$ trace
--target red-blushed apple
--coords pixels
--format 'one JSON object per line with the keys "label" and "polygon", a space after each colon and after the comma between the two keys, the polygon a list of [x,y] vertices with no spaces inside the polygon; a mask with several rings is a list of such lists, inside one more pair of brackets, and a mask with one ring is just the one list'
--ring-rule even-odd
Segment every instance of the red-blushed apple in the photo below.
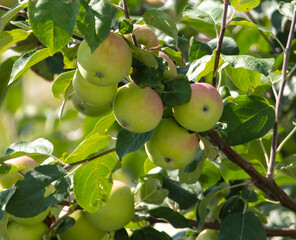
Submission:
{"label": "red-blushed apple", "polygon": [[[23,174],[36,167],[39,165],[36,161],[31,158],[27,156],[21,156],[19,157],[7,160],[3,163],[10,165],[14,165],[13,166],[19,167],[23,166],[24,168],[19,171]],[[18,172],[12,172],[14,173],[9,173],[1,175],[0,178],[0,189],[4,189],[9,188],[19,180],[23,180],[23,176]]]}
{"label": "red-blushed apple", "polygon": [[84,79],[80,73],[77,69],[73,78],[73,86],[75,94],[82,99],[86,101],[90,104],[97,106],[102,106],[100,105],[106,104],[113,100],[114,95],[116,94],[117,88],[117,84],[114,84],[106,86],[98,86],[91,83]]}
{"label": "red-blushed apple", "polygon": [[41,240],[44,234],[47,232],[48,228],[46,224],[42,222],[34,225],[23,225],[13,221],[9,223],[7,227],[8,235],[10,240]]}
{"label": "red-blushed apple", "polygon": [[71,97],[72,102],[74,106],[78,111],[84,115],[89,116],[93,116],[93,117],[102,115],[112,110],[112,101],[109,102],[102,105],[97,105],[99,106],[92,105],[86,101],[82,99],[75,94],[74,93]]}
{"label": "red-blushed apple", "polygon": [[204,132],[209,130],[214,127],[219,120],[222,114],[223,110],[223,102],[221,97],[219,93],[216,88],[211,85],[207,83],[195,83],[191,85],[192,95],[190,101],[187,103],[179,106],[173,107],[173,111],[175,119],[180,125],[189,130],[197,132]]}
{"label": "red-blushed apple", "polygon": [[134,83],[129,83],[118,90],[115,96],[113,103],[113,109],[115,117],[119,124],[124,128],[132,132],[137,133],[142,133],[147,132],[155,128],[161,120],[163,111],[163,105],[161,99],[157,93],[153,89],[149,87],[140,87]]}
{"label": "red-blushed apple", "polygon": [[135,24],[133,34],[134,34],[139,45],[141,45],[145,46],[146,49],[155,48],[159,46],[158,38],[154,32],[148,27]]}
{"label": "red-blushed apple", "polygon": [[156,165],[166,169],[177,169],[181,168],[185,166],[192,161],[199,147],[199,140],[196,133],[191,133],[186,129],[179,126],[177,122],[173,119],[162,119],[158,126],[155,129],[150,140],[146,142],[145,146],[146,152],[150,160],[152,160]]}
{"label": "red-blushed apple", "polygon": [[82,41],[78,49],[77,56],[77,62],[78,68],[81,74],[85,79],[93,84],[102,86],[111,85],[118,83],[123,80],[125,76],[127,76],[129,71],[131,67],[132,59],[132,55],[129,47],[125,40],[119,36],[112,32],[108,36],[99,46],[92,54],[91,49],[85,39]]}
{"label": "red-blushed apple", "polygon": [[163,52],[159,51],[159,57],[163,58],[168,64],[168,69],[164,71],[164,72],[163,76],[164,80],[172,78],[177,76],[177,71],[176,67],[174,63],[169,57],[168,55],[167,55]]}
{"label": "red-blushed apple", "polygon": [[123,227],[129,223],[133,219],[134,213],[134,198],[132,193],[129,187],[125,183],[118,181],[113,181],[113,185],[108,199],[105,205],[101,205],[98,211],[94,213],[87,213],[87,217],[94,226],[103,231],[115,231]]}
{"label": "red-blushed apple", "polygon": [[94,227],[88,220],[84,211],[80,209],[81,210],[77,210],[71,214],[70,213],[70,217],[74,218],[75,222],[74,226],[73,226],[62,233],[60,234],[61,240],[80,240],[84,239],[97,240],[108,240],[109,238],[109,233],[100,230]]}

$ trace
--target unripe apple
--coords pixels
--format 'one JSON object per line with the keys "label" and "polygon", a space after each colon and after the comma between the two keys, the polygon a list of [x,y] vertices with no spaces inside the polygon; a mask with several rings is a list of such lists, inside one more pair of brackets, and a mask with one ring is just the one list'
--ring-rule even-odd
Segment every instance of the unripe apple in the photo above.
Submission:
{"label": "unripe apple", "polygon": [[216,88],[211,85],[207,83],[195,83],[191,85],[192,95],[190,101],[187,103],[173,108],[174,117],[180,125],[189,130],[199,132],[204,132],[209,130],[214,127],[219,120],[222,114],[223,110],[223,102],[221,97],[219,93]]}
{"label": "unripe apple", "polygon": [[13,221],[9,223],[7,227],[8,235],[10,240],[41,240],[44,234],[47,232],[48,228],[45,223],[42,222],[37,224],[28,226],[26,225],[22,225],[16,222]]}
{"label": "unripe apple", "polygon": [[168,79],[172,78],[177,76],[177,71],[176,67],[174,63],[169,57],[169,56],[164,53],[160,51],[159,52],[159,57],[163,58],[168,64],[168,69],[164,71],[163,77],[165,80]]}
{"label": "unripe apple", "polygon": [[50,208],[47,208],[47,209],[36,216],[27,218],[22,218],[11,215],[13,216],[11,216],[14,221],[23,225],[27,225],[28,226],[37,224],[43,222],[43,221],[47,216],[50,211]]}
{"label": "unripe apple", "polygon": [[213,229],[205,229],[201,232],[200,232],[196,239],[197,240],[216,240],[216,239],[218,235],[218,231]]}
{"label": "unripe apple", "polygon": [[[23,167],[25,168],[19,171],[23,174],[24,174],[30,170],[38,166],[39,165],[36,161],[31,158],[27,156],[22,156],[20,157],[19,157],[7,160],[3,163],[10,165],[13,165],[17,167],[25,166]],[[4,174],[1,176],[0,177],[0,189],[4,189],[9,188],[19,180],[23,180],[23,176],[18,172],[13,172],[15,173],[10,173]]]}
{"label": "unripe apple", "polygon": [[103,231],[115,231],[123,227],[127,224],[133,219],[134,211],[134,200],[133,195],[130,189],[127,185],[122,182],[118,181],[113,181],[113,185],[108,199],[105,205],[100,206],[99,210],[94,213],[87,213],[87,217],[94,226]]}
{"label": "unripe apple", "polygon": [[128,73],[131,67],[132,59],[132,55],[129,47],[125,40],[114,33],[110,32],[108,36],[99,46],[92,54],[91,49],[88,44],[85,40],[82,41],[78,49],[77,56],[77,62],[78,68],[84,78],[88,81],[96,85],[104,86],[109,85],[113,85],[118,83],[123,80]]}
{"label": "unripe apple", "polygon": [[104,114],[112,110],[112,101],[109,102],[102,105],[97,106],[89,104],[88,102],[82,99],[75,94],[74,93],[71,97],[72,102],[75,108],[81,113],[87,116],[99,116]]}
{"label": "unripe apple", "polygon": [[191,133],[186,129],[180,127],[174,119],[163,119],[159,124],[154,131],[150,140],[146,142],[145,147],[148,156],[156,165],[166,169],[176,169],[184,167],[192,161],[197,151],[199,146],[198,144],[199,140],[196,133]]}
{"label": "unripe apple", "polygon": [[[145,46],[146,49],[155,48],[159,45],[158,38],[156,35],[149,27],[135,24],[133,33],[135,36],[138,44],[141,45]],[[129,39],[131,40],[130,34],[128,38]]]}
{"label": "unripe apple", "polygon": [[142,133],[147,132],[155,128],[161,120],[163,111],[163,105],[161,99],[157,93],[153,89],[149,87],[140,87],[134,83],[129,83],[119,89],[115,96],[113,104],[113,108],[115,117],[119,124],[124,128],[132,132],[138,133]]}
{"label": "unripe apple", "polygon": [[75,222],[74,226],[68,229],[64,232],[60,234],[61,239],[64,240],[80,240],[84,239],[97,240],[108,240],[109,238],[109,234],[94,227],[89,221],[86,216],[85,212],[82,210],[77,210],[71,214],[70,217],[74,218]]}
{"label": "unripe apple", "polygon": [[117,84],[113,84],[108,86],[98,86],[91,83],[84,79],[78,70],[77,70],[74,76],[73,81],[73,87],[76,95],[90,104],[98,106],[109,103],[113,98],[117,90]]}

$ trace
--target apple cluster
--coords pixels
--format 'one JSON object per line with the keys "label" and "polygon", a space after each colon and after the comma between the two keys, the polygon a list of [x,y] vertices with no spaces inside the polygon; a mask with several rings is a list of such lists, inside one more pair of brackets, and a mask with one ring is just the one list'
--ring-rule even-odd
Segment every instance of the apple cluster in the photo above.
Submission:
{"label": "apple cluster", "polygon": [[[106,39],[93,53],[85,40],[82,41],[78,49],[77,60],[78,68],[73,80],[75,95],[73,99],[78,109],[86,108],[89,113],[104,113],[112,109],[118,124],[123,128],[131,132],[139,134],[154,131],[150,140],[146,142],[145,147],[148,156],[155,164],[161,167],[171,169],[181,168],[188,164],[194,157],[198,149],[199,141],[197,133],[207,131],[214,127],[221,117],[223,110],[223,101],[217,89],[208,83],[191,83],[191,97],[188,103],[172,107],[172,115],[165,119],[164,105],[160,96],[151,86],[140,86],[137,82],[132,80],[133,76],[131,73],[130,82],[118,88],[118,84],[132,72],[132,54],[128,44],[134,43],[130,33],[123,36],[111,32]],[[133,33],[139,47],[154,54],[163,59],[167,67],[163,73],[162,82],[177,77],[177,69],[175,64],[165,52],[159,51],[158,37],[148,26],[134,25]]]}

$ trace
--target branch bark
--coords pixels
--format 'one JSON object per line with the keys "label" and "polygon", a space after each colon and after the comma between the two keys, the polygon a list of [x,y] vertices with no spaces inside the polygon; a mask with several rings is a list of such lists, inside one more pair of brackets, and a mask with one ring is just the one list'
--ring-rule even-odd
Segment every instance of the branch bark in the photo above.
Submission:
{"label": "branch bark", "polygon": [[220,137],[216,131],[210,130],[208,134],[214,145],[215,145],[227,156],[229,160],[236,164],[246,172],[253,180],[255,185],[269,196],[275,200],[279,201],[281,205],[295,212],[296,212],[296,201],[289,197],[275,182],[273,178],[267,178],[262,175],[254,168],[252,164],[243,158],[236,152]]}

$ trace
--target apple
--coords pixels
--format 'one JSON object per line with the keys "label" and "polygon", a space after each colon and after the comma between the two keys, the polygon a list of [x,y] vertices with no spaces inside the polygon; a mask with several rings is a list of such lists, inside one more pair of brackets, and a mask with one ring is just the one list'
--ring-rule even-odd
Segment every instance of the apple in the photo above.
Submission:
{"label": "apple", "polygon": [[200,232],[196,239],[197,240],[216,240],[216,239],[218,235],[218,231],[213,229],[204,229],[204,230]]}
{"label": "apple", "polygon": [[23,225],[29,226],[30,225],[34,225],[43,222],[44,219],[46,218],[50,211],[50,208],[47,208],[46,210],[35,216],[34,217],[24,218],[17,217],[13,215],[11,215],[12,220]]}
{"label": "apple", "polygon": [[168,79],[172,78],[177,76],[177,71],[176,67],[174,63],[169,57],[168,55],[167,55],[163,52],[159,51],[159,57],[163,58],[168,64],[168,69],[164,71],[163,77],[165,80]]}
{"label": "apple", "polygon": [[180,125],[189,130],[199,132],[204,132],[209,130],[214,127],[219,120],[222,114],[223,110],[223,102],[221,97],[219,93],[216,88],[211,85],[207,83],[195,83],[191,85],[192,95],[190,101],[187,103],[179,106],[173,107],[173,111],[175,119]]}
{"label": "apple", "polygon": [[28,225],[23,225],[19,223],[13,221],[8,224],[7,228],[9,239],[14,240],[38,240],[42,239],[43,235],[47,232],[48,228],[46,224],[42,222],[34,225],[26,226]]}
{"label": "apple", "polygon": [[[23,167],[25,168],[19,171],[23,174],[24,174],[30,170],[38,166],[39,165],[36,161],[31,158],[27,156],[21,156],[19,157],[7,160],[3,163],[10,165],[13,165],[17,167],[25,166]],[[0,178],[0,189],[4,189],[9,188],[19,180],[23,180],[23,176],[18,172],[12,172],[14,173],[9,173],[1,175]]]}
{"label": "apple", "polygon": [[115,117],[119,124],[124,128],[132,132],[137,133],[142,133],[147,132],[155,128],[161,120],[163,111],[163,105],[161,99],[157,93],[153,89],[149,87],[140,87],[134,83],[129,83],[118,90],[115,96],[113,103],[113,109]]}
{"label": "apple", "polygon": [[112,101],[109,102],[102,105],[97,106],[89,104],[88,102],[82,99],[75,94],[74,93],[71,97],[72,102],[75,108],[81,113],[87,116],[99,116],[104,114],[112,110]]}
{"label": "apple", "polygon": [[105,205],[101,205],[98,211],[94,213],[87,213],[87,217],[94,226],[103,231],[115,231],[122,228],[127,224],[133,219],[134,211],[134,200],[133,195],[129,187],[125,183],[114,180],[112,188],[109,197]]}
{"label": "apple", "polygon": [[[159,46],[158,38],[154,32],[148,27],[147,26],[134,24],[133,27],[134,27],[133,34],[135,35],[137,42],[140,46],[143,45],[146,49],[155,48]],[[131,36],[131,34],[130,34],[126,36],[128,40],[132,41]]]}
{"label": "apple", "polygon": [[82,76],[88,81],[93,84],[102,86],[113,85],[118,83],[123,80],[128,73],[131,67],[132,59],[132,55],[129,47],[125,40],[119,36],[112,32],[110,32],[108,36],[99,46],[92,54],[91,49],[88,44],[84,39],[78,48],[77,57],[77,62],[78,68]]}
{"label": "apple", "polygon": [[116,93],[117,89],[117,84],[113,84],[108,86],[98,86],[91,83],[84,79],[80,73],[77,69],[73,78],[73,86],[75,94],[90,104],[97,106],[101,106],[101,105],[109,103],[113,98]]}
{"label": "apple", "polygon": [[177,122],[173,119],[163,119],[155,129],[153,133],[151,138],[145,144],[146,153],[151,161],[156,165],[166,169],[177,169],[181,168],[185,166],[192,161],[197,151],[199,146],[198,144],[199,140],[196,133],[191,133],[186,129],[179,126]]}
{"label": "apple", "polygon": [[64,232],[60,234],[61,239],[64,240],[80,240],[84,239],[99,240],[108,240],[109,238],[109,234],[94,227],[89,221],[86,216],[85,212],[82,210],[77,210],[71,214],[70,213],[70,217],[74,218],[75,222],[74,226],[68,229]]}

